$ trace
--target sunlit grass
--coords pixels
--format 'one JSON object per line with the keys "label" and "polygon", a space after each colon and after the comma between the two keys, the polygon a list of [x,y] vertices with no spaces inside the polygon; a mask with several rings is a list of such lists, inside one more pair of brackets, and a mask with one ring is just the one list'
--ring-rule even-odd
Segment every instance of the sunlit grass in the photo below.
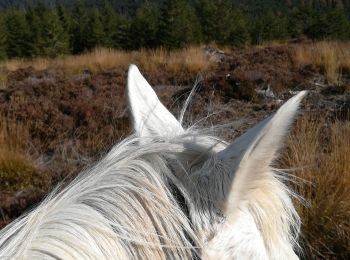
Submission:
{"label": "sunlit grass", "polygon": [[283,157],[284,167],[298,169],[293,172],[298,178],[302,178],[305,182],[295,186],[296,191],[304,198],[307,206],[300,204],[298,206],[298,211],[301,216],[303,224],[302,229],[302,245],[307,259],[331,258],[333,256],[337,256],[342,259],[347,259],[350,255],[350,194],[349,190],[350,184],[350,121],[343,121],[327,122],[326,120],[313,116],[301,118],[296,126],[294,134],[289,139],[288,148]]}
{"label": "sunlit grass", "polygon": [[171,51],[161,48],[153,50],[128,51],[100,48],[94,50],[88,53],[74,56],[70,55],[53,59],[49,58],[38,58],[30,60],[18,59],[14,59],[3,62],[3,67],[10,71],[14,71],[21,68],[33,67],[36,70],[43,70],[51,68],[57,68],[62,69],[68,73],[76,74],[81,72],[82,70],[87,69],[94,73],[103,70],[113,68],[126,68],[132,63],[138,64],[144,71],[153,71],[161,69],[173,74],[184,72],[191,73],[195,73],[208,71],[213,65],[201,47],[190,47],[180,50]]}
{"label": "sunlit grass", "polygon": [[0,73],[0,90],[2,89],[6,89],[7,83],[7,74],[5,73]]}
{"label": "sunlit grass", "polygon": [[295,45],[293,59],[294,63],[296,67],[312,64],[321,67],[323,70],[327,80],[330,83],[339,83],[340,78],[343,73],[350,73],[350,43],[348,42],[322,41],[309,44],[299,44]]}
{"label": "sunlit grass", "polygon": [[49,178],[46,176],[42,176],[39,174],[30,157],[26,152],[26,146],[29,138],[27,128],[22,124],[20,124],[12,120],[9,120],[3,117],[0,117],[0,192],[13,192],[26,191],[37,187],[44,189],[49,185]]}

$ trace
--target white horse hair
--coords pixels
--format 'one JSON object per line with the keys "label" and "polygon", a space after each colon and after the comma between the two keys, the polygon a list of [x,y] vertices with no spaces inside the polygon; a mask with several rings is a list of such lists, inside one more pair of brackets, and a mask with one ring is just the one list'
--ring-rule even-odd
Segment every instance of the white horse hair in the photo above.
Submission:
{"label": "white horse hair", "polygon": [[[272,116],[261,122],[230,144],[201,131],[183,128],[180,123],[162,104],[151,87],[140,73],[136,66],[130,65],[128,79],[128,96],[136,134],[116,145],[103,159],[90,169],[83,172],[68,186],[54,191],[35,209],[11,223],[0,232],[0,259],[188,259],[194,258],[211,259],[298,259],[296,254],[300,220],[290,198],[294,195],[283,183],[283,178],[271,168],[296,113],[300,102],[307,92],[302,91],[288,101]],[[183,202],[176,198],[183,198]]]}

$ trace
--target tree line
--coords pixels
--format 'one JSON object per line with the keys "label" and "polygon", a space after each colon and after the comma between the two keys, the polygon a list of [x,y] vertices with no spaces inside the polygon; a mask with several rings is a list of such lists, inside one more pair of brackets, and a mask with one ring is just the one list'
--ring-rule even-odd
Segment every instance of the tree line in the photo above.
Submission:
{"label": "tree line", "polygon": [[83,53],[97,47],[103,47],[130,50],[145,48],[157,48],[161,46],[168,49],[179,48],[192,44],[215,42],[220,45],[227,45],[238,46],[261,43],[272,40],[282,40],[301,37],[307,37],[311,39],[331,39],[348,40],[350,36],[350,25],[349,18],[345,11],[337,6],[330,6],[315,8],[308,6],[294,6],[285,10],[277,10],[260,13],[251,13],[227,0],[216,1],[206,0],[168,0],[161,3],[146,1],[132,15],[120,13],[107,3],[98,8],[90,7],[83,1],[78,1],[71,7],[59,5],[49,7],[39,3],[20,9],[11,8],[0,11],[0,59],[19,57],[32,57],[41,56],[54,57],[59,55]]}

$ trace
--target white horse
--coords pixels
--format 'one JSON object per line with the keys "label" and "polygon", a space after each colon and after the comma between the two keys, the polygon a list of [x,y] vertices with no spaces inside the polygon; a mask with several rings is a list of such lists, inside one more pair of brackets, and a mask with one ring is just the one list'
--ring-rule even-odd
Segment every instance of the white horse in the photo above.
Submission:
{"label": "white horse", "polygon": [[0,259],[199,259],[297,259],[296,251],[300,221],[291,199],[292,193],[283,183],[284,178],[273,170],[272,165],[298,109],[299,104],[306,92],[302,92],[290,99],[272,116],[261,122],[230,144],[218,138],[192,128],[184,129],[181,124],[161,103],[153,90],[135,66],[131,64],[128,77],[128,96],[136,134],[119,143],[100,161],[90,169],[83,172],[68,186],[54,191],[35,209],[11,223],[0,232]]}

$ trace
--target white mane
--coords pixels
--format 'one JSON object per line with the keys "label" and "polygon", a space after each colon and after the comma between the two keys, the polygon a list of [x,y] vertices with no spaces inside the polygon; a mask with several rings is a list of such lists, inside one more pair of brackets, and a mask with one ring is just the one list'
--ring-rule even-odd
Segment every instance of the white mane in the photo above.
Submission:
{"label": "white mane", "polygon": [[117,257],[123,259],[162,259],[169,257],[176,259],[190,258],[192,246],[189,240],[197,240],[187,218],[180,209],[166,184],[167,177],[172,175],[166,164],[166,158],[178,152],[182,152],[182,146],[172,143],[158,142],[154,140],[146,145],[138,145],[139,138],[131,137],[118,145],[102,160],[91,169],[81,173],[77,179],[62,191],[51,195],[38,207],[30,213],[4,229],[1,234],[0,245],[0,257],[24,257],[28,259],[41,259],[47,257],[62,259],[113,259]]}
{"label": "white mane", "polygon": [[[133,64],[129,69],[128,90],[129,100],[136,135],[130,137],[114,147],[103,159],[90,169],[83,172],[66,188],[52,192],[40,206],[3,229],[0,233],[0,258],[39,259],[189,259],[199,257],[206,259],[292,259],[297,257],[293,250],[297,247],[297,238],[300,222],[291,200],[291,192],[271,167],[305,92],[299,94],[290,100],[272,117],[260,123],[230,145],[216,137],[189,129],[185,130],[181,125],[161,103],[152,89]],[[183,197],[188,208],[188,217],[184,211],[184,204],[178,200],[178,196]]]}

